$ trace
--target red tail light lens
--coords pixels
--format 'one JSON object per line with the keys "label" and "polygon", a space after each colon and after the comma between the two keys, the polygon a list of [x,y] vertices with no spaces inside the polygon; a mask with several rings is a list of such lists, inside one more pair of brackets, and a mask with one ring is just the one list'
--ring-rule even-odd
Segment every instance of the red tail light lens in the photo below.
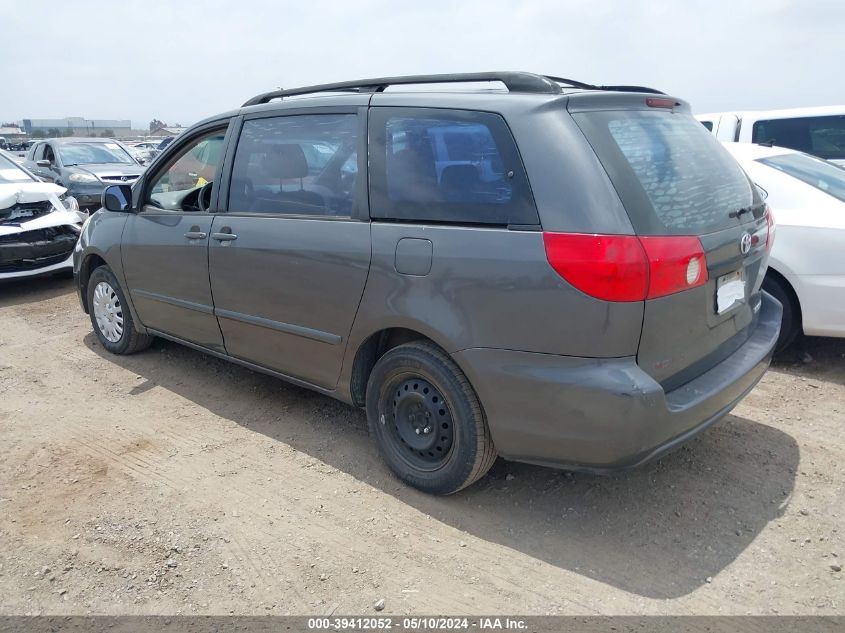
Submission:
{"label": "red tail light lens", "polygon": [[708,276],[704,251],[697,236],[642,237],[623,235],[544,233],[544,241],[547,258],[551,266],[569,283],[586,294],[605,301],[640,301],[664,296],[706,284]]}
{"label": "red tail light lens", "polygon": [[648,264],[641,244],[636,236],[553,233],[544,233],[545,250],[550,265],[573,286],[590,296],[607,301],[642,301],[645,295],[648,282]]}
{"label": "red tail light lens", "polygon": [[672,236],[666,237],[644,236],[639,238],[646,252],[649,263],[649,282],[647,299],[665,296],[702,285],[709,279],[703,248],[698,238],[693,236]]}
{"label": "red tail light lens", "polygon": [[765,210],[765,216],[767,223],[767,229],[766,250],[769,251],[772,249],[776,230],[776,222],[770,206],[766,203]]}

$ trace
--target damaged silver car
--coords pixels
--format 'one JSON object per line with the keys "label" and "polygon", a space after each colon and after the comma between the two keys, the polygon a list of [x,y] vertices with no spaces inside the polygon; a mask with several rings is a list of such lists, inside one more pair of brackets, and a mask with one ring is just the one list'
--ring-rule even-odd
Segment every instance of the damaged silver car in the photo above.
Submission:
{"label": "damaged silver car", "polygon": [[6,152],[0,151],[0,281],[58,273],[70,273],[72,269],[72,254],[82,226],[88,215],[80,210],[77,202],[72,196],[66,196],[66,188],[50,183],[42,182],[33,174],[14,161]]}

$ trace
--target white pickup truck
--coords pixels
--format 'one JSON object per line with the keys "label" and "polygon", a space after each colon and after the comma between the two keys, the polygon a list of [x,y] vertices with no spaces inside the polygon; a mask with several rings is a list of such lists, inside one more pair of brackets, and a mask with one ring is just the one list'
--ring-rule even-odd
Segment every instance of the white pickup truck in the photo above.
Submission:
{"label": "white pickup truck", "polygon": [[780,146],[808,153],[845,166],[845,105],[761,111],[741,111],[700,114],[695,117],[720,140]]}

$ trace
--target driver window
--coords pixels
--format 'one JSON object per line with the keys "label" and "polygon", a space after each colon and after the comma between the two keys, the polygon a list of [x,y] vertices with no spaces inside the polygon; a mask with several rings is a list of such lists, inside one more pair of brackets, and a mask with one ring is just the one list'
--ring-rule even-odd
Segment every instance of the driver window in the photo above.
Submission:
{"label": "driver window", "polygon": [[48,160],[51,164],[55,164],[55,156],[51,146],[48,143],[45,147],[45,159]]}
{"label": "driver window", "polygon": [[[197,199],[203,186],[212,182],[222,157],[225,128],[211,132],[196,139],[182,150],[166,167],[153,178],[152,185],[148,191],[146,203],[160,209],[176,211],[196,211],[201,208]],[[203,195],[208,196],[208,188]]]}

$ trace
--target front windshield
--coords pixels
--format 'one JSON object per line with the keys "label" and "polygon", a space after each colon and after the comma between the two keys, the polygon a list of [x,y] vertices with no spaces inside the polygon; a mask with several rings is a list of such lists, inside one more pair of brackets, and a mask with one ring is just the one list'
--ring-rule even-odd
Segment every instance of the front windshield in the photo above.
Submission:
{"label": "front windshield", "polygon": [[15,162],[4,155],[0,154],[0,184],[22,183],[36,181],[30,175],[17,166]]}
{"label": "front windshield", "polygon": [[842,201],[845,201],[845,169],[839,167],[828,162],[805,154],[786,154],[771,157],[758,159],[759,162],[794,177]]}
{"label": "front windshield", "polygon": [[59,145],[59,152],[63,165],[106,164],[112,163],[131,164],[135,162],[127,152],[119,145],[113,142],[87,142],[83,143],[69,143]]}

